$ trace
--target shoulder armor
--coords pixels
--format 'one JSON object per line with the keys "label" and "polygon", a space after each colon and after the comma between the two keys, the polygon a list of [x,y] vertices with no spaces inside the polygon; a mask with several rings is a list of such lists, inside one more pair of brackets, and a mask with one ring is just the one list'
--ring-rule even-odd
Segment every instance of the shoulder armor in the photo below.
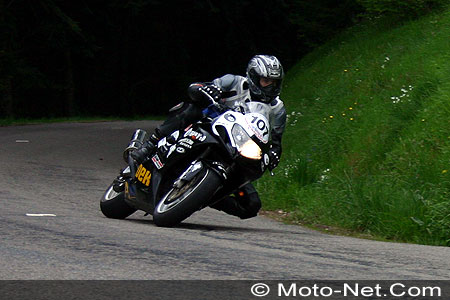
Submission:
{"label": "shoulder armor", "polygon": [[235,83],[235,78],[236,76],[229,74],[227,74],[223,76],[214,80],[213,82],[218,86],[225,91],[229,91],[230,90],[234,87]]}
{"label": "shoulder armor", "polygon": [[283,133],[285,127],[286,119],[286,112],[283,101],[278,97],[277,97],[270,103],[272,110],[271,116],[272,118],[273,124],[275,128],[279,128]]}
{"label": "shoulder armor", "polygon": [[284,108],[284,104],[282,100],[278,97],[276,97],[270,104],[273,111],[276,111],[282,109],[280,108]]}

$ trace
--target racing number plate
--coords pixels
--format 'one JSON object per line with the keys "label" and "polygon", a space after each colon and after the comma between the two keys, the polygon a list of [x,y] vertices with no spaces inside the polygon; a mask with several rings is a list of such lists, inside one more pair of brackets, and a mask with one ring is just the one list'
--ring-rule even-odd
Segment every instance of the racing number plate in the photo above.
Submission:
{"label": "racing number plate", "polygon": [[150,184],[151,174],[149,170],[148,170],[141,164],[136,172],[136,174],[135,176],[138,181],[147,186],[151,185]]}

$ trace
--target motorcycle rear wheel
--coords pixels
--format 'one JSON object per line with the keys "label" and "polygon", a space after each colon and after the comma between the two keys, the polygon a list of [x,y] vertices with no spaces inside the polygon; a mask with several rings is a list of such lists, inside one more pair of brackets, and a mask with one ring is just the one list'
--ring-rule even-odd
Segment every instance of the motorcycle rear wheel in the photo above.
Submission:
{"label": "motorcycle rear wheel", "polygon": [[102,212],[106,217],[116,219],[124,219],[134,213],[137,209],[133,208],[125,202],[124,192],[117,193],[113,189],[113,185],[110,185],[102,197],[100,201],[100,208]]}
{"label": "motorcycle rear wheel", "polygon": [[221,179],[219,175],[207,168],[205,168],[191,180],[180,187],[172,187],[162,198],[154,210],[153,217],[154,222],[157,226],[166,227],[171,227],[177,225],[190,216],[204,205],[210,199],[213,194],[219,187],[221,183]]}

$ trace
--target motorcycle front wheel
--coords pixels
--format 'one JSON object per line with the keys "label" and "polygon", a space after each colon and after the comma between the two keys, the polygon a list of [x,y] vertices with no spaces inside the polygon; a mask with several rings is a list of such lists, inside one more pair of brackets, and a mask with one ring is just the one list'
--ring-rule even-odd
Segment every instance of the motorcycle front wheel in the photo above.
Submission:
{"label": "motorcycle front wheel", "polygon": [[172,186],[170,190],[164,195],[154,210],[153,218],[154,222],[157,226],[170,227],[177,225],[190,216],[206,203],[221,185],[221,179],[219,175],[207,168],[205,168],[189,181],[180,186]]}
{"label": "motorcycle front wheel", "polygon": [[111,184],[104,194],[100,201],[100,207],[102,212],[106,217],[116,219],[124,219],[134,213],[136,209],[127,204],[125,200],[124,192],[117,193],[113,188]]}

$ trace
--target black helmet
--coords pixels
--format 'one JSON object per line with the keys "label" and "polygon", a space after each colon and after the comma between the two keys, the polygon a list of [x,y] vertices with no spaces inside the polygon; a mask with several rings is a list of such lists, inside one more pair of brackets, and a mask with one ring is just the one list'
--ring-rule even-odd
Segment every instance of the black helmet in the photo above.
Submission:
{"label": "black helmet", "polygon": [[[281,92],[282,81],[284,76],[283,68],[280,62],[275,56],[265,55],[255,55],[250,61],[247,68],[247,78],[251,95],[253,100],[258,100],[267,103],[269,103],[275,99]],[[262,86],[260,82],[262,77],[273,81],[270,85]]]}

